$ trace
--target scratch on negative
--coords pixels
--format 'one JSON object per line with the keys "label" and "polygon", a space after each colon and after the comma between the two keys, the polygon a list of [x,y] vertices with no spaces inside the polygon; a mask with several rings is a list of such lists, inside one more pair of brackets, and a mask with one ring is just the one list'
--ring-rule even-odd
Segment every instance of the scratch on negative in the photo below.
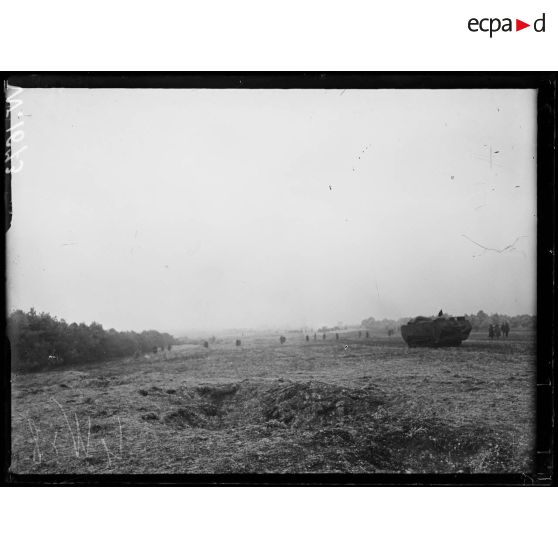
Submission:
{"label": "scratch on negative", "polygon": [[527,238],[525,235],[517,237],[514,242],[501,249],[487,247],[475,241],[463,233],[462,236],[468,240],[481,248],[486,251],[493,251],[499,253],[503,253],[503,252],[516,250],[515,244],[522,238]]}

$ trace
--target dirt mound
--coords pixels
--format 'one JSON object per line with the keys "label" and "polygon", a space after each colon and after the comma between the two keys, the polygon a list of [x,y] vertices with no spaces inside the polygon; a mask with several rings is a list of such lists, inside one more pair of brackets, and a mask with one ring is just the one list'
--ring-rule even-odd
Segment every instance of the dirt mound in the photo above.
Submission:
{"label": "dirt mound", "polygon": [[[195,429],[223,446],[213,466],[220,471],[291,471],[294,463],[297,471],[348,472],[371,472],[394,471],[424,472],[432,469],[432,461],[444,459],[444,470],[469,472],[490,467],[496,468],[505,460],[507,449],[498,438],[474,424],[458,425],[418,405],[410,406],[407,401],[390,397],[372,382],[357,388],[311,380],[303,382],[273,380],[269,382],[245,382],[205,385],[181,389],[171,398],[163,392],[158,392],[162,403],[173,405],[158,420],[174,429]],[[157,420],[149,414],[143,420]]]}
{"label": "dirt mound", "polygon": [[[204,385],[196,387],[195,389],[182,392],[181,397],[182,405],[168,412],[163,416],[162,421],[167,424],[180,428],[189,427],[211,429],[216,429],[223,426],[223,415],[227,415],[227,410],[224,406],[224,402],[234,396],[238,390],[238,384],[222,384],[218,385]],[[177,390],[172,390],[174,395]]]}
{"label": "dirt mound", "polygon": [[234,384],[205,385],[202,385],[196,388],[197,393],[202,396],[210,398],[218,401],[230,396],[233,396],[237,392],[239,388],[238,384],[234,383]]}
{"label": "dirt mound", "polygon": [[161,420],[165,423],[179,428],[186,427],[202,428],[211,430],[243,427],[247,425],[264,424],[272,428],[316,427],[360,420],[373,412],[385,402],[383,396],[370,385],[360,389],[352,389],[316,381],[300,382],[287,382],[278,380],[270,383],[257,383],[253,382],[222,384],[208,384],[181,391],[176,401],[178,405],[168,410]]}
{"label": "dirt mound", "polygon": [[325,424],[342,421],[344,417],[348,418],[356,414],[360,415],[372,411],[382,404],[383,400],[377,395],[365,389],[349,389],[320,382],[310,381],[311,382],[282,384],[271,388],[262,398],[262,409],[265,420],[279,421],[290,426],[305,426]]}
{"label": "dirt mound", "polygon": [[196,408],[194,407],[181,407],[165,414],[162,419],[164,423],[172,425],[176,427],[209,427],[209,420],[211,416],[215,416],[212,412],[208,413],[201,407]]}

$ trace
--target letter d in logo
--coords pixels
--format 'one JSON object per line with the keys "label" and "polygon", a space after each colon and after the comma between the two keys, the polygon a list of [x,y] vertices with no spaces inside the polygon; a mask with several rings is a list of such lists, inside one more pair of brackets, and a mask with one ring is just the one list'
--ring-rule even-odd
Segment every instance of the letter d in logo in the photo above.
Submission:
{"label": "letter d in logo", "polygon": [[534,21],[533,27],[536,32],[545,32],[545,13],[543,13],[541,18],[538,19]]}

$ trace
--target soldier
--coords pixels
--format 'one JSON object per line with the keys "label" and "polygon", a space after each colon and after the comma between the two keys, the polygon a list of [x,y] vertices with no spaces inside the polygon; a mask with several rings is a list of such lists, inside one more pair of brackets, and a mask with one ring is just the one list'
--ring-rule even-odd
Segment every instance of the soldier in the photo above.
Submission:
{"label": "soldier", "polygon": [[309,341],[309,337],[307,334],[305,338],[306,340],[307,343]]}
{"label": "soldier", "polygon": [[490,340],[493,340],[494,336],[494,327],[491,323],[489,326],[489,328],[488,335]]}
{"label": "soldier", "polygon": [[501,329],[499,324],[495,324],[494,329],[494,334],[496,338],[496,339],[500,339],[501,333]]}

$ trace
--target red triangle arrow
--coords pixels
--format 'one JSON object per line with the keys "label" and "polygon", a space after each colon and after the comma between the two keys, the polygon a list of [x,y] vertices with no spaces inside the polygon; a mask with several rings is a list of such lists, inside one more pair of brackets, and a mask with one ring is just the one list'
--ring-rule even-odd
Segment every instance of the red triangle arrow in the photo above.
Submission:
{"label": "red triangle arrow", "polygon": [[530,26],[531,25],[522,21],[523,20],[516,19],[516,31],[519,31],[526,28]]}

